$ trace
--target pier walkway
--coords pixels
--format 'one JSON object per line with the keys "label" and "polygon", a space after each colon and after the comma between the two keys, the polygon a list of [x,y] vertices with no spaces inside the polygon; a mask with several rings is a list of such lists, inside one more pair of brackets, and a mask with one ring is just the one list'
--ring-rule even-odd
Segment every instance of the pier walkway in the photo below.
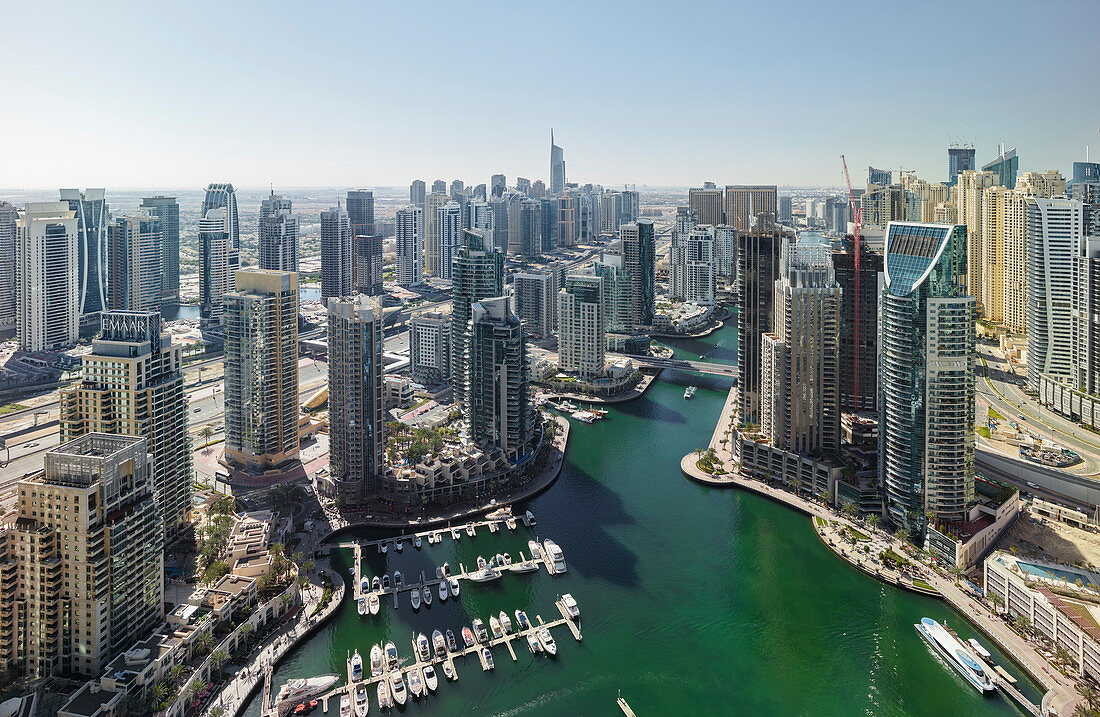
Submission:
{"label": "pier walkway", "polygon": [[[1017,689],[1002,678],[997,679],[997,686],[1031,714],[1071,715],[1082,699],[1076,692],[1074,680],[1052,667],[1038,652],[1034,646],[1015,632],[983,603],[978,602],[950,579],[923,565],[915,562],[921,578],[930,585],[956,610],[992,641],[1045,690],[1041,706],[1034,705]],[[696,465],[700,457],[694,453],[684,456],[681,462],[682,473],[697,483],[718,487],[736,487],[766,497],[812,517],[816,532],[821,536],[819,520],[864,532],[870,529],[856,524],[837,511],[784,489],[742,476],[737,472],[735,460],[728,447],[734,438],[723,444],[735,415],[737,386],[730,390],[708,447],[715,451],[717,458],[715,464],[724,467],[729,473],[715,476],[707,473]],[[844,541],[829,542],[823,538],[823,543],[838,556],[871,576],[889,582],[885,577],[861,568],[846,553]],[[879,532],[874,535],[875,540],[902,554],[902,544],[892,537]]]}

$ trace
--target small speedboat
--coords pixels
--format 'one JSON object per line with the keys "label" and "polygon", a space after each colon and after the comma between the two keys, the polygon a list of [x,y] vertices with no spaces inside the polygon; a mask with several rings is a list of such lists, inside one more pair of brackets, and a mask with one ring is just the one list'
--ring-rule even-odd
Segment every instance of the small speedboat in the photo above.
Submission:
{"label": "small speedboat", "polygon": [[382,674],[383,670],[383,653],[381,647],[377,644],[371,646],[370,654],[371,674],[372,677],[376,677]]}
{"label": "small speedboat", "polygon": [[534,526],[536,523],[535,517],[530,510],[526,510],[525,515],[526,521],[529,526]]}
{"label": "small speedboat", "polygon": [[468,536],[473,537],[476,535],[475,527],[472,522],[466,525],[466,532]]}
{"label": "small speedboat", "polygon": [[515,519],[513,517],[509,517],[504,521],[509,530],[515,530],[517,526]]}
{"label": "small speedboat", "polygon": [[482,652],[484,659],[486,667],[485,668],[486,671],[493,670],[495,666],[494,663],[491,651],[487,648],[482,648]]}
{"label": "small speedboat", "polygon": [[370,584],[370,579],[366,577],[362,577],[360,585],[360,593],[365,594],[371,591]]}
{"label": "small speedboat", "polygon": [[463,627],[461,632],[466,648],[474,647],[475,643],[475,637],[473,631],[468,627]]}
{"label": "small speedboat", "polygon": [[512,632],[512,625],[511,621],[506,612],[502,611],[499,614],[499,622],[502,629],[505,634]]}
{"label": "small speedboat", "polygon": [[361,684],[356,687],[354,708],[356,717],[366,717],[369,710],[369,702],[366,684]]}
{"label": "small speedboat", "polygon": [[506,552],[501,555],[502,562],[500,563],[504,566],[511,566],[513,561],[509,553]]}
{"label": "small speedboat", "polygon": [[483,569],[487,567],[487,562],[480,554],[477,558],[477,565],[478,569]]}
{"label": "small speedboat", "polygon": [[397,667],[399,658],[395,645],[392,641],[385,644],[385,655],[388,668],[392,670]]}
{"label": "small speedboat", "polygon": [[449,562],[445,562],[440,568],[441,578],[445,578],[450,575],[450,571]]}
{"label": "small speedboat", "polygon": [[363,675],[363,663],[361,655],[356,649],[350,661],[351,667],[351,677],[352,681],[357,681],[362,679]]}
{"label": "small speedboat", "polygon": [[532,559],[538,559],[542,557],[542,548],[537,541],[533,540],[528,540],[528,547],[531,553]]}
{"label": "small speedboat", "polygon": [[561,600],[562,604],[565,609],[567,614],[570,618],[575,620],[580,617],[580,612],[578,604],[571,594],[566,593],[562,595]]}
{"label": "small speedboat", "polygon": [[460,534],[457,528],[453,527],[450,529],[452,537],[454,540],[458,540],[460,538]]}
{"label": "small speedboat", "polygon": [[452,577],[447,580],[450,593],[452,597],[458,597],[460,592],[459,582],[456,578]]}
{"label": "small speedboat", "polygon": [[403,581],[402,575],[400,571],[395,571],[394,576],[394,585],[395,589],[399,589],[402,587]]}
{"label": "small speedboat", "polygon": [[399,538],[395,540],[395,548],[397,552],[401,552],[403,549],[403,540]]}
{"label": "small speedboat", "polygon": [[414,698],[420,698],[424,691],[423,679],[419,668],[414,667],[407,672],[409,685],[409,689]]}
{"label": "small speedboat", "polygon": [[437,656],[442,657],[446,655],[447,651],[447,645],[444,636],[440,630],[437,629],[433,631],[432,638],[432,642],[435,653]]}
{"label": "small speedboat", "polygon": [[374,576],[372,580],[372,592],[379,592],[381,588],[381,582],[379,576]]}
{"label": "small speedboat", "polygon": [[416,549],[421,549],[422,545],[422,538],[418,535],[414,535],[413,540],[413,544]]}
{"label": "small speedboat", "polygon": [[378,545],[379,552],[383,554],[387,553],[388,549],[388,545],[387,541],[381,541]]}
{"label": "small speedboat", "polygon": [[498,525],[496,521],[493,521],[488,524],[489,529],[491,533],[495,533],[499,530]]}
{"label": "small speedboat", "polygon": [[340,696],[340,717],[351,717],[353,712],[351,696],[345,693]]}
{"label": "small speedboat", "polygon": [[478,642],[488,642],[489,637],[483,622],[479,619],[476,619],[472,622],[474,634]]}
{"label": "small speedboat", "polygon": [[441,566],[440,566],[438,567],[437,567],[435,572],[437,580],[438,579],[442,579],[443,577],[443,571]]}
{"label": "small speedboat", "polygon": [[381,587],[383,591],[388,592],[391,584],[389,574],[382,575],[381,583]]}
{"label": "small speedboat", "polygon": [[392,693],[396,704],[400,706],[406,704],[407,698],[407,690],[400,670],[395,670],[390,677]]}
{"label": "small speedboat", "polygon": [[414,588],[411,592],[411,598],[412,606],[414,610],[418,610],[420,608],[421,600],[421,595],[420,590]]}
{"label": "small speedboat", "polygon": [[494,639],[498,639],[503,637],[503,633],[501,625],[499,621],[496,616],[490,616],[490,626]]}
{"label": "small speedboat", "polygon": [[693,398],[697,390],[697,386],[688,386],[685,390],[683,398],[691,400]]}
{"label": "small speedboat", "polygon": [[442,602],[446,601],[449,593],[448,592],[446,581],[441,581],[438,585],[438,590],[440,601]]}
{"label": "small speedboat", "polygon": [[377,687],[377,698],[380,709],[387,709],[391,708],[393,704],[388,683],[388,681],[384,679],[379,681]]}
{"label": "small speedboat", "polygon": [[377,615],[379,611],[380,607],[380,601],[377,595],[373,593],[368,596],[367,600],[368,604],[368,609],[371,615]]}
{"label": "small speedboat", "polygon": [[360,597],[357,602],[357,606],[358,614],[362,616],[366,615],[368,611],[367,602],[367,597]]}
{"label": "small speedboat", "polygon": [[526,639],[529,649],[532,654],[537,654],[542,652],[542,648],[536,636],[532,633],[526,633]]}
{"label": "small speedboat", "polygon": [[532,560],[523,560],[520,562],[512,563],[509,567],[510,570],[515,573],[525,573],[537,571],[539,567],[538,563]]}
{"label": "small speedboat", "polygon": [[445,676],[447,680],[454,680],[454,671],[449,661],[444,661],[442,664],[442,669]]}
{"label": "small speedboat", "polygon": [[423,633],[419,633],[416,638],[417,652],[420,659],[426,661],[431,658],[431,647],[428,638]]}
{"label": "small speedboat", "polygon": [[524,611],[518,609],[515,610],[516,622],[519,630],[528,630],[531,626],[529,621]]}
{"label": "small speedboat", "polygon": [[421,590],[423,598],[423,602],[426,607],[430,607],[432,603],[432,592],[429,586],[424,585]]}
{"label": "small speedboat", "polygon": [[435,672],[433,666],[429,664],[423,668],[425,686],[432,692],[435,692],[438,686],[438,680]]}
{"label": "small speedboat", "polygon": [[556,655],[556,645],[549,629],[543,626],[537,630],[538,639],[544,651],[550,655]]}
{"label": "small speedboat", "polygon": [[452,630],[448,629],[446,632],[446,642],[448,650],[453,651],[457,651],[458,649],[457,642],[454,634]]}

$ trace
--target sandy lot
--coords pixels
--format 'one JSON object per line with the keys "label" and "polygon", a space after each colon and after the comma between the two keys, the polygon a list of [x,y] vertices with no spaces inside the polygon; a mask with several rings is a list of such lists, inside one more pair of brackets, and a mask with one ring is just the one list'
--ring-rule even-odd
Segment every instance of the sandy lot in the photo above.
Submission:
{"label": "sandy lot", "polygon": [[1017,555],[1035,557],[1054,562],[1072,565],[1082,565],[1095,570],[1100,564],[1100,534],[1084,530],[1060,523],[1024,514],[1017,521],[1009,533],[1002,538],[998,547],[1009,551],[1015,546]]}

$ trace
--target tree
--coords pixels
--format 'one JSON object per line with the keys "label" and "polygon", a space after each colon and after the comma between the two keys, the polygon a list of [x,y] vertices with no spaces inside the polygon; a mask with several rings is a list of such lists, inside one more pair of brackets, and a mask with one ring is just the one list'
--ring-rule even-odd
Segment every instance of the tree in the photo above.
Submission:
{"label": "tree", "polygon": [[167,702],[171,694],[171,690],[169,686],[162,681],[158,681],[153,687],[151,691],[151,695],[154,707],[159,708]]}
{"label": "tree", "polygon": [[790,484],[795,493],[799,494],[803,485],[801,480],[796,477],[791,479]]}
{"label": "tree", "polygon": [[204,443],[203,448],[208,447],[212,439],[214,433],[213,428],[209,425],[204,425],[200,431],[200,435],[202,436]]}
{"label": "tree", "polygon": [[960,580],[965,577],[965,572],[962,568],[957,565],[951,565],[949,568],[949,572],[952,576],[956,585],[958,585]]}
{"label": "tree", "polygon": [[207,687],[207,683],[200,678],[188,685],[185,696],[189,702],[193,702],[199,693]]}
{"label": "tree", "polygon": [[207,585],[212,585],[229,573],[229,565],[224,561],[216,560],[210,563],[203,573],[202,582]]}
{"label": "tree", "polygon": [[1095,710],[1098,701],[1100,703],[1100,692],[1091,683],[1085,682],[1080,682],[1075,685],[1077,691],[1087,702],[1091,710]]}
{"label": "tree", "polygon": [[215,669],[220,669],[223,664],[229,659],[228,653],[223,649],[219,648],[213,652],[210,658],[211,662],[215,667]]}
{"label": "tree", "polygon": [[186,668],[182,665],[177,664],[170,669],[169,674],[170,679],[174,681],[178,681],[186,672]]}
{"label": "tree", "polygon": [[893,534],[893,538],[900,543],[905,543],[908,537],[908,532],[903,528],[898,528]]}
{"label": "tree", "polygon": [[225,708],[220,705],[216,705],[210,709],[209,713],[210,717],[224,717],[225,713]]}
{"label": "tree", "polygon": [[877,530],[881,523],[881,519],[879,515],[873,513],[868,516],[867,522],[870,526],[872,530]]}
{"label": "tree", "polygon": [[197,637],[195,641],[195,645],[199,654],[205,654],[211,650],[214,643],[214,639],[212,634],[208,632],[205,632]]}
{"label": "tree", "polygon": [[1000,607],[1004,604],[1004,600],[1000,595],[993,593],[987,593],[986,597],[989,601],[994,607],[997,612],[1000,612]]}

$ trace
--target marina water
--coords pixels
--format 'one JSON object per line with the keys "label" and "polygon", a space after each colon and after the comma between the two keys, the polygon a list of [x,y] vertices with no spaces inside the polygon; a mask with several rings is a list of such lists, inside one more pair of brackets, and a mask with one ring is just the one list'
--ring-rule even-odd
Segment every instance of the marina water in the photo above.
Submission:
{"label": "marina water", "polygon": [[[639,715],[957,715],[1022,714],[1002,696],[983,698],[926,646],[913,628],[923,615],[948,623],[965,639],[976,635],[1020,682],[1021,690],[1037,704],[1042,694],[1009,660],[944,603],[888,587],[850,568],[821,545],[806,517],[752,494],[702,487],[683,479],[678,466],[682,455],[707,444],[730,385],[728,379],[669,371],[643,398],[613,409],[605,420],[589,425],[574,422],[564,472],[556,484],[528,505],[539,522],[529,533],[554,539],[564,551],[569,573],[554,578],[542,571],[482,585],[464,582],[460,598],[414,612],[405,593],[396,612],[389,599],[377,617],[360,617],[349,597],[334,619],[292,653],[275,671],[274,690],[291,677],[335,673],[345,676],[347,653],[357,648],[366,660],[372,643],[392,639],[403,657],[411,655],[413,632],[456,631],[474,619],[520,609],[549,621],[559,616],[553,602],[563,591],[579,601],[584,642],[577,643],[565,630],[557,630],[558,658],[533,657],[516,641],[517,663],[501,647],[494,651],[496,671],[484,674],[475,658],[456,661],[458,682],[441,681],[437,693],[403,708],[410,715],[612,715],[619,689]],[[403,553],[364,551],[366,576],[401,570],[406,579],[430,576],[441,563],[474,565],[478,555],[527,552],[528,530],[488,532],[416,550],[407,542]],[[729,326],[704,339],[672,342],[680,357],[736,363],[736,329]],[[700,387],[693,400],[682,398],[687,384]],[[244,713],[259,715],[258,697]],[[332,701],[329,716],[338,714],[338,702]],[[339,559],[350,569],[350,551]]]}

